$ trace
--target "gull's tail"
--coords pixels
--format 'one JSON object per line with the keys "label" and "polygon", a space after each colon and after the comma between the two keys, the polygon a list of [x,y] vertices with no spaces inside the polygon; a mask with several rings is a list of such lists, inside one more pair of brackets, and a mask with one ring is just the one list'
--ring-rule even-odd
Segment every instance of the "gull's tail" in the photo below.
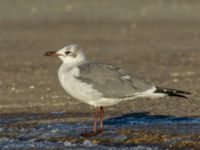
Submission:
{"label": "gull's tail", "polygon": [[187,98],[188,97],[184,95],[192,94],[190,92],[182,91],[183,90],[170,89],[166,88],[156,87],[156,91],[153,93],[167,94],[165,95],[177,97]]}

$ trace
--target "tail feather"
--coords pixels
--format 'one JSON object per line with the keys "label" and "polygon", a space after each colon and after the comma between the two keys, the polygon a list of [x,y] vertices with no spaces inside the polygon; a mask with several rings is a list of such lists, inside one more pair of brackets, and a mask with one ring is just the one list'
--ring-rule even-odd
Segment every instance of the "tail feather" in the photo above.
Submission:
{"label": "tail feather", "polygon": [[166,88],[156,87],[156,91],[153,93],[161,93],[169,95],[167,96],[171,96],[178,97],[186,98],[188,97],[184,95],[192,94],[190,92],[179,90]]}

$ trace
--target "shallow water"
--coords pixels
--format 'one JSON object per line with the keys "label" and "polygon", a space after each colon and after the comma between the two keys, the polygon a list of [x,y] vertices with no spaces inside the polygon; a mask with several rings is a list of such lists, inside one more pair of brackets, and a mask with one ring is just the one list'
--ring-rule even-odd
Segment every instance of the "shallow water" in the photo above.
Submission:
{"label": "shallow water", "polygon": [[[167,149],[171,145],[175,143],[179,142],[185,138],[185,135],[187,135],[188,140],[195,141],[200,141],[199,137],[200,129],[200,118],[177,117],[167,116],[153,116],[146,113],[127,114],[123,116],[105,120],[105,125],[106,131],[102,134],[95,137],[90,138],[86,138],[80,137],[81,130],[82,131],[91,129],[91,122],[86,122],[78,124],[72,123],[65,123],[60,122],[48,123],[42,123],[38,121],[38,123],[27,123],[27,121],[39,120],[47,116],[53,119],[61,117],[65,115],[65,113],[59,112],[55,112],[46,115],[34,114],[9,115],[1,116],[0,121],[0,149],[7,150],[15,149],[19,150],[26,149],[73,149],[109,149],[113,150],[118,149],[132,149],[137,150],[150,149],[148,150]],[[169,135],[173,137],[168,139],[163,143],[165,144],[157,142],[156,145],[154,141],[148,142],[149,138],[155,137],[156,134],[163,135]],[[147,136],[147,133],[152,135],[139,144],[135,141],[129,143],[130,139],[137,139],[139,133],[139,136],[143,137]],[[199,135],[194,137],[193,135]]]}

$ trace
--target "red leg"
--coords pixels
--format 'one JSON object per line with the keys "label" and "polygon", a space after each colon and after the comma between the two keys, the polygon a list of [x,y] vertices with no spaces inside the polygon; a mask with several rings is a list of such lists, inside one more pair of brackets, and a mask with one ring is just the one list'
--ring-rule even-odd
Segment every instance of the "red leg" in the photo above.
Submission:
{"label": "red leg", "polygon": [[96,133],[96,128],[97,130],[96,126],[97,127],[98,120],[99,108],[97,106],[95,114],[94,119],[93,132]]}
{"label": "red leg", "polygon": [[100,128],[98,132],[100,133],[104,131],[104,126],[103,122],[104,116],[104,111],[103,107],[100,107]]}
{"label": "red leg", "polygon": [[98,119],[99,109],[100,108],[96,107],[96,111],[94,117],[94,121],[93,130],[89,132],[83,133],[81,133],[81,136],[88,137],[94,136],[100,133],[97,132],[97,125]]}

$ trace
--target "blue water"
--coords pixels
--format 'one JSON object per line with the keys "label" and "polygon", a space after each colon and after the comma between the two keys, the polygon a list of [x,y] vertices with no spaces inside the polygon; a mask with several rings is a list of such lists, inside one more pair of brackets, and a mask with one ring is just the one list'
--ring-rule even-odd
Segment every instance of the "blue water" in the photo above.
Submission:
{"label": "blue water", "polygon": [[[127,146],[118,144],[102,145],[98,145],[91,142],[91,139],[86,139],[79,143],[72,143],[69,141],[60,141],[52,142],[47,139],[54,138],[76,138],[80,138],[80,132],[84,130],[88,130],[91,128],[92,122],[87,122],[78,124],[62,123],[46,123],[33,125],[29,127],[22,127],[24,126],[16,127],[10,127],[9,124],[16,123],[21,123],[24,121],[28,121],[41,119],[45,119],[45,117],[59,118],[65,116],[65,113],[61,112],[54,112],[46,115],[34,114],[13,115],[3,116],[0,119],[0,149],[5,150],[10,150],[14,149],[21,150],[25,149],[26,150],[33,148],[38,149],[102,149],[110,149],[114,150],[121,149],[128,149],[141,150],[145,149],[154,150],[160,149],[160,146],[150,145],[137,145]],[[121,116],[105,120],[105,128],[107,129],[102,136],[110,136],[110,138],[114,138],[118,136],[117,129],[126,129],[128,128],[138,130],[149,130],[153,132],[171,132],[174,134],[200,133],[200,118],[180,117],[169,116],[153,115],[143,112],[145,113],[136,113],[128,114]]]}
{"label": "blue water", "polygon": [[184,117],[178,117],[162,115],[151,115],[147,112],[144,112],[140,113],[136,113],[128,114],[121,116],[110,119],[109,118],[106,122],[107,124],[122,125],[145,125],[162,124],[183,124],[187,123],[194,124],[199,124],[200,122],[200,118]]}

